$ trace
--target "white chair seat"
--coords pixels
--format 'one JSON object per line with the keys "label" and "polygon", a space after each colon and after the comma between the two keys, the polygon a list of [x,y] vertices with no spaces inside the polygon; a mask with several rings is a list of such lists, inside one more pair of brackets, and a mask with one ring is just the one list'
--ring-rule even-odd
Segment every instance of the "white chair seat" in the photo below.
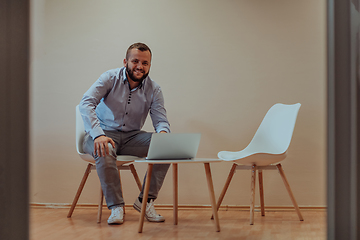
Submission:
{"label": "white chair seat", "polygon": [[[117,158],[117,165],[118,167],[124,164],[131,163],[129,162],[134,162],[135,160],[139,160],[143,159],[135,156],[127,155],[118,155]],[[85,161],[89,162],[93,164],[95,164],[95,161],[91,155],[83,153],[79,153],[79,156]]]}
{"label": "white chair seat", "polygon": [[258,153],[249,153],[245,151],[235,152],[226,151],[222,151],[218,153],[218,157],[223,160],[226,161],[236,161],[237,164],[247,165],[251,166],[255,164],[258,166],[265,166],[279,162],[285,159],[287,155],[287,153],[280,154]]}

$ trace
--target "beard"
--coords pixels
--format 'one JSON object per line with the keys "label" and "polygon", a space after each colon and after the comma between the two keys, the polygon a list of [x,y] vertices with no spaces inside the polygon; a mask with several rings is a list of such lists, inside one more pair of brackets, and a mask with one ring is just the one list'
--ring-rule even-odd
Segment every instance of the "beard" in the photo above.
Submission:
{"label": "beard", "polygon": [[126,64],[126,71],[127,73],[129,78],[135,82],[139,82],[140,83],[148,76],[149,72],[145,73],[146,72],[142,71],[143,74],[142,77],[139,78],[134,75],[134,71],[128,67],[128,64]]}

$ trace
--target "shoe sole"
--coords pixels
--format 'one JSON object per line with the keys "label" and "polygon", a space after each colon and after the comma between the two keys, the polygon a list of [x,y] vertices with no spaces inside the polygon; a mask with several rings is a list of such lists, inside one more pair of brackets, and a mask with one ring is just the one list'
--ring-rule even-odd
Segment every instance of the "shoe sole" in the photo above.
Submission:
{"label": "shoe sole", "polygon": [[[149,219],[145,213],[145,218],[150,222],[164,222],[165,220],[165,219],[160,221],[156,221],[152,220]],[[141,208],[139,207],[135,204],[133,206],[134,209],[141,213]]]}
{"label": "shoe sole", "polygon": [[108,225],[119,225],[123,224],[123,220],[122,222],[113,222],[109,223],[108,221]]}

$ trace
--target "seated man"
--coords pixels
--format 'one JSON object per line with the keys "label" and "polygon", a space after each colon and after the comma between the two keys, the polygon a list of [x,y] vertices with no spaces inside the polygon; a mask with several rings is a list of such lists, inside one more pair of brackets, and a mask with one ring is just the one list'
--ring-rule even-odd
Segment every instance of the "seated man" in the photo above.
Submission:
{"label": "seated man", "polygon": [[[96,167],[108,208],[112,210],[107,224],[123,224],[123,212],[124,202],[116,161],[117,155],[131,155],[146,158],[152,133],[141,131],[149,111],[156,133],[170,133],[170,126],[166,114],[161,87],[148,76],[151,64],[152,53],[148,46],[142,43],[135,43],[128,48],[124,62],[124,67],[110,70],[102,74],[84,95],[80,103],[79,107],[84,123],[86,131],[83,144],[84,151],[93,156],[96,162]],[[156,213],[153,203],[157,196],[169,167],[168,163],[154,165],[150,186],[149,195],[145,216],[148,221],[157,222],[165,221],[164,217]],[[144,187],[134,204],[134,208],[140,213]]]}

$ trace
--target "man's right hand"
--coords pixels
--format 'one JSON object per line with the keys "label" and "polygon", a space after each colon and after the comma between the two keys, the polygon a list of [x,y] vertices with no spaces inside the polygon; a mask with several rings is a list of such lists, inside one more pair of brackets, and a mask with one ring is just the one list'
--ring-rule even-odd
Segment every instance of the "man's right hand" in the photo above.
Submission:
{"label": "man's right hand", "polygon": [[104,157],[109,154],[108,142],[109,143],[115,148],[115,144],[113,140],[110,138],[106,136],[98,136],[94,141],[94,155],[97,155],[101,157]]}

